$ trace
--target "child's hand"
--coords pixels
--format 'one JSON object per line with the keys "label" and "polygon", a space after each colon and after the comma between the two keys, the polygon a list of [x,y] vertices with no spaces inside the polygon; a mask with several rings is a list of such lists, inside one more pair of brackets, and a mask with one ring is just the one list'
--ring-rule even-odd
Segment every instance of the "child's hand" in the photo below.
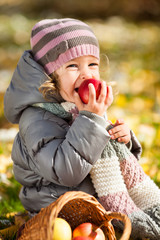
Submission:
{"label": "child's hand", "polygon": [[109,134],[111,135],[111,139],[116,139],[120,142],[124,142],[126,144],[130,141],[131,137],[130,131],[129,127],[125,123],[123,119],[118,119],[114,125],[113,125],[114,127],[113,128],[109,130]]}
{"label": "child's hand", "polygon": [[[112,104],[113,100],[113,95],[111,86],[109,86],[107,87],[105,82],[103,80],[101,87],[101,92],[97,100],[96,99],[96,94],[95,89],[92,83],[88,85],[89,89],[89,100],[87,104],[84,104],[81,100],[78,94],[78,93],[75,92],[74,99],[76,105],[79,111],[85,110],[96,114],[100,116],[103,116],[106,111],[111,104]],[[108,92],[107,90],[108,88]]]}

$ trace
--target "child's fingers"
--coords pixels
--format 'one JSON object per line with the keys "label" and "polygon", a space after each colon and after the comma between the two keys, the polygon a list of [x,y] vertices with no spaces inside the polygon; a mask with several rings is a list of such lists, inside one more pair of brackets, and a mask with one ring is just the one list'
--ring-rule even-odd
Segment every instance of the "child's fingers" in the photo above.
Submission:
{"label": "child's fingers", "polygon": [[119,142],[124,142],[126,145],[130,140],[130,139],[128,135],[122,135],[119,133],[115,133],[117,134],[112,134],[111,137],[112,141],[113,140],[117,139]]}
{"label": "child's fingers", "polygon": [[109,130],[109,134],[114,134],[121,131],[121,127],[119,125],[117,126],[116,126]]}
{"label": "child's fingers", "polygon": [[88,104],[92,103],[96,101],[96,93],[94,85],[91,83],[88,85],[89,91],[89,99]]}
{"label": "child's fingers", "polygon": [[96,102],[104,102],[106,98],[107,93],[107,89],[106,82],[102,81],[101,84],[101,90],[100,94],[98,98],[98,101]]}
{"label": "child's fingers", "polygon": [[111,135],[111,139],[116,139],[120,137],[124,137],[125,135],[124,136],[121,132],[118,132],[110,134]]}
{"label": "child's fingers", "polygon": [[115,127],[117,124],[124,124],[124,119],[120,118],[122,119],[117,119],[115,125],[114,123]]}
{"label": "child's fingers", "polygon": [[129,137],[128,136],[125,136],[118,138],[118,142],[122,142],[126,144],[130,141]]}

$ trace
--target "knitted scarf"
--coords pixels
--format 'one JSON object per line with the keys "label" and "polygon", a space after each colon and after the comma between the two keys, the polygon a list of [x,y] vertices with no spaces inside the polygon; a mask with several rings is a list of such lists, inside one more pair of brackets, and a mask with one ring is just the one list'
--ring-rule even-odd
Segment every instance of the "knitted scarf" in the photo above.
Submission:
{"label": "knitted scarf", "polygon": [[[106,211],[119,212],[126,214],[130,219],[132,223],[132,231],[131,236],[135,239],[141,238],[160,239],[160,190],[150,178],[145,173],[135,157],[126,146],[124,143],[119,143],[118,141],[110,139],[107,143],[102,153],[101,157],[94,165],[90,173],[91,178],[100,202],[106,210]],[[34,104],[33,106],[42,108],[61,118],[69,120],[71,124],[78,115],[78,110],[74,104],[69,102],[64,102],[60,104],[56,103],[42,103]],[[119,226],[123,228],[120,222]]]}

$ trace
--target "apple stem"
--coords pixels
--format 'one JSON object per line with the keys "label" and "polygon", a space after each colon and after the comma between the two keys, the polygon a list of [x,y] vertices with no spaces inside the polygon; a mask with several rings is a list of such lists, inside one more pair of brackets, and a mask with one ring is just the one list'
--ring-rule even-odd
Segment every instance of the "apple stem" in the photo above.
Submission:
{"label": "apple stem", "polygon": [[95,239],[97,235],[96,229],[97,230],[99,228],[103,227],[104,225],[104,223],[103,223],[99,226],[97,226],[89,236],[90,237],[93,239]]}
{"label": "apple stem", "polygon": [[104,223],[103,223],[98,227],[96,228],[102,228],[104,225]]}

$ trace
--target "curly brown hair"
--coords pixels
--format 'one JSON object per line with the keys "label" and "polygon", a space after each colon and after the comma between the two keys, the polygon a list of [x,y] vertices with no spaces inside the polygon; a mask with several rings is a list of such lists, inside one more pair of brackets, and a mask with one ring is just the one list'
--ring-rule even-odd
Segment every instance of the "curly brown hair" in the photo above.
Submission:
{"label": "curly brown hair", "polygon": [[59,92],[60,88],[60,84],[59,77],[55,72],[51,74],[50,74],[47,81],[46,81],[42,84],[41,85],[39,88],[40,93],[42,93],[42,94],[44,98],[44,99],[49,100],[51,97],[55,92]]}

